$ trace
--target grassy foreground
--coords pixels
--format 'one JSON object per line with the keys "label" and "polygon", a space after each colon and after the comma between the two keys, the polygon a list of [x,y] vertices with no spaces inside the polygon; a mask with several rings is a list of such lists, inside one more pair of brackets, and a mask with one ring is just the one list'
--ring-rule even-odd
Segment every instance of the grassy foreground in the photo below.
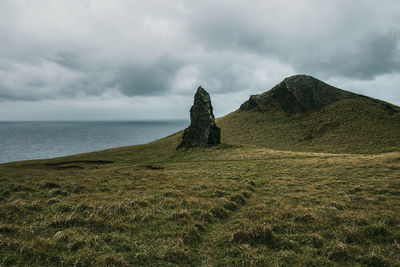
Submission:
{"label": "grassy foreground", "polygon": [[286,266],[290,265],[319,266],[345,265],[350,266],[400,266],[400,152],[372,154],[335,154],[308,152],[295,152],[272,150],[256,144],[246,146],[229,142],[229,134],[222,126],[225,144],[210,148],[174,151],[180,137],[178,134],[144,145],[114,149],[50,160],[29,161],[0,165],[0,266],[29,265],[51,266],[60,265],[64,266],[191,265],[241,265]]}

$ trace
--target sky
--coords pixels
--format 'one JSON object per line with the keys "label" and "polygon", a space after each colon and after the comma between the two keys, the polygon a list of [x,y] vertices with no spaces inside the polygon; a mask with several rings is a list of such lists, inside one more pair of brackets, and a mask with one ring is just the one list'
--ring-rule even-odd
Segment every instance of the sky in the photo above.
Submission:
{"label": "sky", "polygon": [[400,105],[400,0],[394,0],[219,0],[156,0],[0,0],[0,121],[29,120],[147,120],[188,119],[195,91],[201,85],[210,93],[215,115],[219,117],[235,110],[252,94],[260,93],[270,89],[286,77],[296,74],[308,74],[337,87]]}

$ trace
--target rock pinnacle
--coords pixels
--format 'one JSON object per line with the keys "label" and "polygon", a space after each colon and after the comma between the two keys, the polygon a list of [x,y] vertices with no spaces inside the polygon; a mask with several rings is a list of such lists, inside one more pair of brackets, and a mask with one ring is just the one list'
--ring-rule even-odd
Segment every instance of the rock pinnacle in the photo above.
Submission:
{"label": "rock pinnacle", "polygon": [[197,91],[194,97],[194,103],[190,110],[190,114],[191,122],[190,126],[184,130],[182,137],[182,142],[178,145],[177,149],[181,148],[200,147],[204,147],[213,145],[220,144],[220,128],[216,127],[210,96],[207,91],[200,86]]}

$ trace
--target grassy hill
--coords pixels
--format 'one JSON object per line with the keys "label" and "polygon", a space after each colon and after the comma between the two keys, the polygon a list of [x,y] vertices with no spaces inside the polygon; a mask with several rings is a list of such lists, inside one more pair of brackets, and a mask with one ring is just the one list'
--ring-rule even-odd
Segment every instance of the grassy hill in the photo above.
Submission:
{"label": "grassy hill", "polygon": [[400,156],[398,132],[399,120],[398,113],[390,114],[383,109],[381,103],[365,98],[357,99],[351,98],[337,101],[310,111],[289,114],[283,110],[243,110],[232,113],[216,121],[222,130],[222,144],[214,147],[176,150],[181,132],[145,145],[126,147],[47,160],[27,161],[0,165],[0,266],[30,265],[45,266],[105,266],[154,265],[163,266],[184,265],[207,266],[223,265],[302,266],[400,266]]}
{"label": "grassy hill", "polygon": [[270,90],[259,95],[251,96],[249,100],[244,103],[239,110],[227,115],[217,121],[222,130],[223,142],[229,143],[252,144],[263,147],[282,150],[342,153],[372,153],[400,151],[400,108],[391,104],[375,99],[353,93],[333,87],[310,76],[302,75],[296,75],[288,78]]}
{"label": "grassy hill", "polygon": [[216,120],[222,130],[222,142],[227,143],[252,144],[262,147],[281,150],[325,152],[338,153],[372,153],[400,151],[400,112],[390,115],[378,104],[369,99],[347,99],[327,106],[317,111],[289,115],[283,112],[236,111]]}

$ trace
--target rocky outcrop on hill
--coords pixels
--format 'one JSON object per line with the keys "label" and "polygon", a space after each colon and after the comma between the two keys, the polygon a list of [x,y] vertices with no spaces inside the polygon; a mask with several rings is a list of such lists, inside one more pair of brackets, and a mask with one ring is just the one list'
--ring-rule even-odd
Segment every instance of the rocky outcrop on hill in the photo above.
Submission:
{"label": "rocky outcrop on hill", "polygon": [[200,147],[204,147],[213,145],[220,144],[220,129],[216,126],[210,97],[208,93],[200,86],[197,91],[194,97],[194,103],[190,110],[191,123],[189,127],[185,129],[182,138],[182,142],[178,145],[177,149],[181,148]]}
{"label": "rocky outcrop on hill", "polygon": [[257,95],[252,95],[249,100],[242,104],[239,110],[242,111],[257,109],[259,111],[268,111],[273,110],[283,111],[290,114],[299,113],[303,113],[319,109],[325,106],[341,100],[347,99],[366,98],[365,96],[360,95],[339,89],[329,85],[313,77],[305,75],[296,75],[287,78],[267,92]]}

